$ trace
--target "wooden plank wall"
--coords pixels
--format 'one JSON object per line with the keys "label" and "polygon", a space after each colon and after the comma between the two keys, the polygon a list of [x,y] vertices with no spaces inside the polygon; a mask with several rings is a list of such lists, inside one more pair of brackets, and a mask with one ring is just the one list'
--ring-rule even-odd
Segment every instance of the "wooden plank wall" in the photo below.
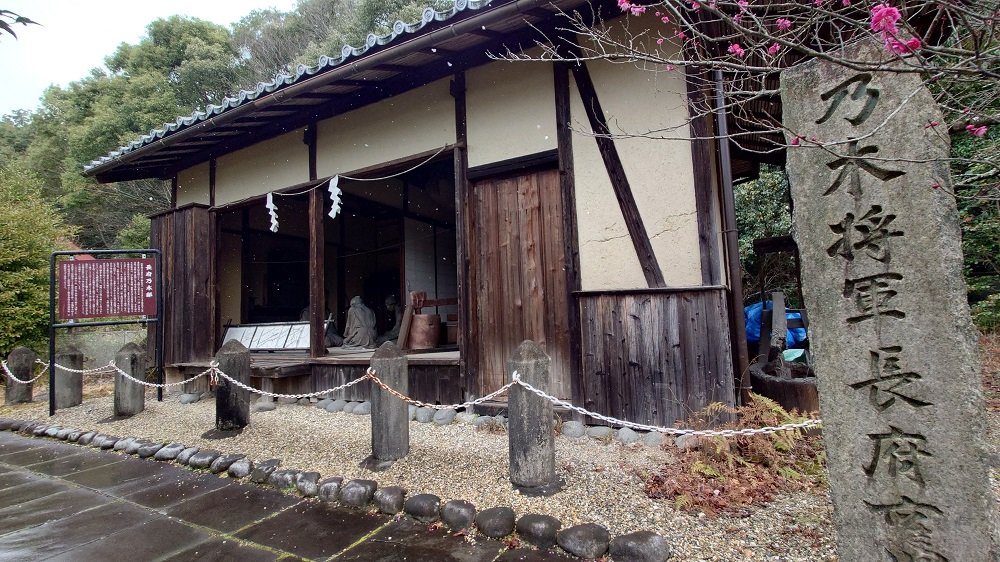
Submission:
{"label": "wooden plank wall", "polygon": [[469,197],[474,226],[470,233],[468,246],[472,262],[469,275],[470,299],[470,346],[476,346],[476,367],[482,395],[492,392],[507,383],[507,361],[521,342],[529,338],[542,346],[551,359],[552,384],[549,391],[561,398],[570,398],[570,332],[566,285],[563,213],[558,171],[553,169],[475,181]]}
{"label": "wooden plank wall", "polygon": [[151,247],[161,250],[163,256],[164,300],[164,324],[165,334],[164,363],[168,365],[177,363],[209,360],[215,353],[216,328],[214,309],[212,305],[214,290],[211,286],[210,233],[211,223],[207,206],[187,206],[153,218],[151,226]]}
{"label": "wooden plank wall", "polygon": [[725,289],[720,287],[645,290],[578,293],[582,335],[582,379],[585,407],[602,414],[635,422],[668,425],[688,417],[711,402],[721,402],[732,405],[735,401],[733,370]]}
{"label": "wooden plank wall", "polygon": [[[409,365],[408,372],[409,396],[418,400],[434,404],[455,404],[465,401],[459,366]],[[311,379],[308,388],[298,387],[294,388],[282,386],[288,390],[276,392],[313,392],[338,386],[364,376],[368,365],[314,365],[312,369],[313,377],[294,377],[303,380]],[[357,401],[371,400],[371,382],[362,382],[336,394],[334,397]],[[276,379],[275,388],[279,388],[281,379]]]}

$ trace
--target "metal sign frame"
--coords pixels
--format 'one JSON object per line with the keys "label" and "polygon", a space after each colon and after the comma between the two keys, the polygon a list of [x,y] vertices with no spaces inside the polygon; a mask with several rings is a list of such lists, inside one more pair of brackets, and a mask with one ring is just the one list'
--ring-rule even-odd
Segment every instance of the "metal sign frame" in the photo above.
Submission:
{"label": "metal sign frame", "polygon": [[[53,252],[50,256],[49,321],[49,416],[54,415],[56,410],[55,397],[55,338],[56,330],[88,326],[97,326],[157,323],[155,360],[158,384],[164,384],[163,348],[164,344],[163,307],[163,288],[162,255],[158,249],[131,249],[129,250],[95,250],[61,251]],[[140,319],[85,322],[56,322],[56,273],[57,263],[60,256],[95,255],[140,255],[153,254],[156,265],[155,280],[156,292],[156,317],[144,317]],[[163,390],[161,386],[157,391],[157,401],[163,401]]]}

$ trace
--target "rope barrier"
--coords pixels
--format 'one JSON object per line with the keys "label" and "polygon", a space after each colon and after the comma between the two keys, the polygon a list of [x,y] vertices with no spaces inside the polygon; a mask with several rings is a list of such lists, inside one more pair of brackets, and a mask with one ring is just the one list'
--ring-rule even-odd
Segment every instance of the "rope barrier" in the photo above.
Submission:
{"label": "rope barrier", "polygon": [[29,380],[25,381],[20,379],[13,374],[9,369],[5,359],[2,363],[2,367],[3,371],[9,378],[18,383],[25,384],[30,384],[34,382],[38,379],[45,374],[46,370],[43,369],[37,376]]}
{"label": "rope barrier", "polygon": [[[103,373],[111,370],[136,383],[149,387],[164,388],[182,385],[207,375],[211,378],[212,384],[217,384],[220,377],[240,388],[264,396],[275,398],[292,398],[296,399],[316,397],[344,390],[368,379],[393,396],[409,404],[439,410],[453,410],[466,409],[494,399],[517,385],[555,405],[609,424],[642,431],[662,433],[666,435],[708,437],[715,436],[732,437],[775,433],[822,426],[822,419],[809,419],[801,422],[755,428],[712,430],[683,429],[642,424],[603,415],[572,404],[549,394],[523,380],[517,371],[512,372],[511,381],[495,391],[476,399],[459,404],[443,405],[426,403],[407,396],[389,386],[379,378],[374,370],[369,367],[363,376],[337,387],[309,393],[293,394],[274,393],[255,388],[233,378],[218,368],[216,361],[211,362],[209,368],[195,376],[175,383],[152,383],[140,380],[118,368],[113,360],[107,366],[78,370],[55,364],[56,368],[64,371],[85,374]],[[43,372],[30,381],[23,381],[15,377],[8,369],[7,362],[3,360],[2,367],[6,375],[17,382],[28,384],[42,376]]]}

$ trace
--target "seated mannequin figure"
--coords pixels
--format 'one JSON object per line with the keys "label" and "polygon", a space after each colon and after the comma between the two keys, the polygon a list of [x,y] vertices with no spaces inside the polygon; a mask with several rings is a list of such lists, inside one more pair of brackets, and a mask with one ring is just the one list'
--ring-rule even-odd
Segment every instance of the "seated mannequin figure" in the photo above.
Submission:
{"label": "seated mannequin figure", "polygon": [[402,312],[395,295],[389,295],[385,301],[385,306],[387,311],[394,319],[394,323],[391,329],[379,337],[376,343],[380,345],[387,341],[397,342],[399,336],[402,316]]}
{"label": "seated mannequin figure", "polygon": [[[324,343],[325,347],[340,347],[343,343],[343,339],[337,332],[336,322],[332,313],[329,313],[325,324]],[[301,312],[300,314],[299,321],[308,322],[310,309],[307,305]]]}
{"label": "seated mannequin figure", "polygon": [[376,320],[374,312],[366,306],[359,295],[352,298],[348,312],[343,341],[343,348],[375,348],[376,332]]}

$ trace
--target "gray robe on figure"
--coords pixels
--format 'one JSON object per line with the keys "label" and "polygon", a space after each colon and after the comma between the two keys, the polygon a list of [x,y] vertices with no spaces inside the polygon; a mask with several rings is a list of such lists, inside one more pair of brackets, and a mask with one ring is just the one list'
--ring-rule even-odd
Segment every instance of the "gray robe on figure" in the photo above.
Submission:
{"label": "gray robe on figure", "polygon": [[366,306],[360,296],[356,296],[351,301],[351,305],[348,312],[344,335],[343,348],[374,348],[376,344],[376,318],[374,312]]}

